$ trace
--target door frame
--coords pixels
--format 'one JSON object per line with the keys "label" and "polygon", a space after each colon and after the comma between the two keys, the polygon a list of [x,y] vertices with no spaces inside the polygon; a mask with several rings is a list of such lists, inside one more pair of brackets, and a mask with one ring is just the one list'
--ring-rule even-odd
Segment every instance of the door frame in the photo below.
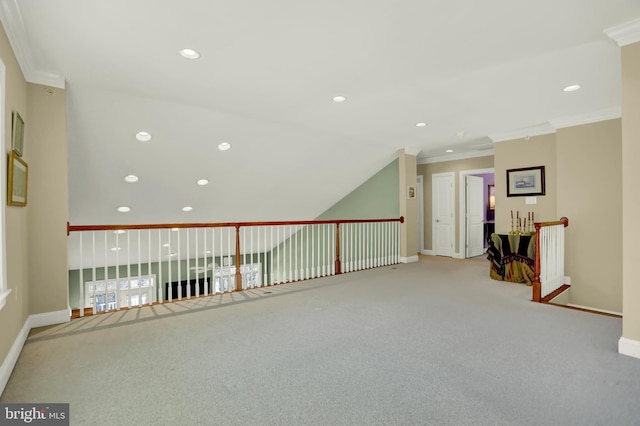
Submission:
{"label": "door frame", "polygon": [[[451,188],[452,192],[450,199],[452,204],[451,209],[454,215],[452,222],[450,240],[455,243],[455,232],[456,228],[455,213],[455,179],[456,177],[455,172],[445,172],[443,173],[433,173],[431,176],[432,195],[431,200],[432,204],[431,209],[431,219],[430,223],[432,240],[432,250],[434,255],[437,255],[436,246],[436,235],[434,223],[436,212],[436,205],[435,201],[437,192],[435,189],[436,183],[436,176],[449,176],[452,180],[452,186]],[[455,246],[451,249],[451,257],[456,257]]]}
{"label": "door frame", "polygon": [[484,169],[479,169],[460,171],[459,174],[459,229],[459,243],[460,253],[455,253],[454,257],[462,259],[466,258],[466,203],[466,175],[472,175],[493,173],[495,178],[495,168],[486,168]]}
{"label": "door frame", "polygon": [[424,179],[423,175],[417,175],[417,189],[416,193],[418,205],[418,253],[424,254],[424,227],[424,194],[423,185]]}

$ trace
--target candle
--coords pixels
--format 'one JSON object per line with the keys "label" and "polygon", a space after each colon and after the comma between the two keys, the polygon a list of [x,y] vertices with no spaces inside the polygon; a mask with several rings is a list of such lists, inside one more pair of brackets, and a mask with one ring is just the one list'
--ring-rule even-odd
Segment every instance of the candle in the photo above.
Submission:
{"label": "candle", "polygon": [[534,221],[534,212],[532,212],[531,215],[531,220]]}
{"label": "candle", "polygon": [[510,214],[511,212],[511,219],[513,219],[513,210],[511,210]]}
{"label": "candle", "polygon": [[516,217],[519,218],[519,211],[517,211],[517,213]]}

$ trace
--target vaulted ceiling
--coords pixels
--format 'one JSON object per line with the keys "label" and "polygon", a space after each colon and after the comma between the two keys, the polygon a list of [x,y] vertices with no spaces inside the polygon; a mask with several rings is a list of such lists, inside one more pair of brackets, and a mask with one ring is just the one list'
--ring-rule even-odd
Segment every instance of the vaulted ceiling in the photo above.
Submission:
{"label": "vaulted ceiling", "polygon": [[[285,0],[186,0],[181,2],[164,0],[1,0],[1,18],[28,81],[66,89],[68,98],[70,222],[75,225],[313,219],[391,161],[402,147],[418,152],[419,161],[491,154],[493,141],[534,134],[542,129],[620,116],[620,49],[608,35],[620,25],[639,22],[640,2],[635,0],[444,1],[332,0],[315,1]],[[199,59],[186,59],[178,53],[185,47],[199,52]],[[152,139],[142,143],[135,138],[138,131],[148,132]],[[566,93],[562,88],[579,83],[580,90]],[[130,174],[140,178],[133,184],[123,179]],[[232,146],[225,152],[217,148],[224,141]],[[129,213],[118,213],[117,207],[130,206]],[[198,179],[208,179],[208,185],[197,185]],[[336,96],[347,97],[342,103],[333,101]]]}

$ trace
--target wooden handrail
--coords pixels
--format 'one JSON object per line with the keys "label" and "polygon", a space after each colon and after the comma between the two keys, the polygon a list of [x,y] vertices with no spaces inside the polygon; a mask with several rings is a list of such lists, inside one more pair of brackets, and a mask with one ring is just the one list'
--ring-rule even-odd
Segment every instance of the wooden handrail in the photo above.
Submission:
{"label": "wooden handrail", "polygon": [[196,223],[165,224],[113,225],[71,225],[67,221],[67,236],[72,232],[86,231],[131,230],[156,229],[187,228],[206,228],[229,227],[268,226],[293,225],[337,224],[354,223],[366,223],[397,222],[404,223],[404,216],[399,218],[379,219],[354,219],[332,220],[283,221],[244,222]]}
{"label": "wooden handrail", "polygon": [[541,271],[540,260],[540,229],[544,227],[562,225],[567,228],[569,224],[569,219],[566,217],[562,217],[559,221],[541,222],[535,222],[534,225],[536,232],[536,240],[534,260],[534,279],[532,285],[532,301],[540,303],[542,300],[540,275]]}

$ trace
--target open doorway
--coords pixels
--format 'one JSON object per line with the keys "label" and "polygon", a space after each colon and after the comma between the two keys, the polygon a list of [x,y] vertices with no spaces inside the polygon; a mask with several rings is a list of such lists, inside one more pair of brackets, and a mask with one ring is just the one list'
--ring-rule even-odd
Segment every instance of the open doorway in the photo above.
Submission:
{"label": "open doorway", "polygon": [[488,240],[495,227],[495,200],[493,204],[493,211],[490,207],[490,189],[495,183],[494,168],[486,169],[469,170],[460,172],[459,204],[460,208],[459,213],[460,221],[459,226],[460,231],[459,240],[461,257],[466,258],[484,255],[488,246]]}

